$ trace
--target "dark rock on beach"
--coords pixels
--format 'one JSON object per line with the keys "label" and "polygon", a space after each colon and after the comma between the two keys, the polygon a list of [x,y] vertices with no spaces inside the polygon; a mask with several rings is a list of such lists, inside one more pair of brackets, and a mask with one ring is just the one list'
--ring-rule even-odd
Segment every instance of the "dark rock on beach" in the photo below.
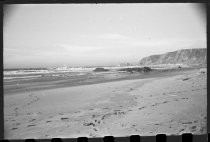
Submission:
{"label": "dark rock on beach", "polygon": [[132,73],[134,72],[138,72],[142,73],[143,71],[143,73],[152,71],[152,69],[148,67],[142,67],[144,68],[137,67],[135,68],[125,68],[117,70],[119,71],[124,71]]}
{"label": "dark rock on beach", "polygon": [[97,72],[103,72],[110,71],[108,69],[100,68],[96,68],[96,69],[92,71]]}

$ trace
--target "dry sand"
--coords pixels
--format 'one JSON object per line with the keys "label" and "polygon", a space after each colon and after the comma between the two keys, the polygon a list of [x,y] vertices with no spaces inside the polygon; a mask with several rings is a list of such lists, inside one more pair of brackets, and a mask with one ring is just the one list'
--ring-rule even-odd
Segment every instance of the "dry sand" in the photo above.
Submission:
{"label": "dry sand", "polygon": [[12,95],[6,95],[4,98],[4,115],[5,139],[47,138],[58,137],[64,138],[68,138],[84,136],[89,137],[102,137],[107,135],[120,136],[129,136],[135,134],[142,135],[155,135],[159,133],[165,133],[169,135],[174,134],[181,134],[186,132],[190,132],[194,134],[203,134],[207,132],[206,122],[207,110],[207,71],[191,70],[187,74],[163,77],[119,81],[95,84],[52,89],[47,90],[19,93]]}

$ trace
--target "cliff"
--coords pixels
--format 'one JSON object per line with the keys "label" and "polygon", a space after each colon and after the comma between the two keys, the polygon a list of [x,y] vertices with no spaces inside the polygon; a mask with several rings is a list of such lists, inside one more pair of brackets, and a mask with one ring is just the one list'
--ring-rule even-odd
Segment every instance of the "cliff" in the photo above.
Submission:
{"label": "cliff", "polygon": [[207,61],[207,49],[205,48],[197,48],[195,49],[186,49],[178,50],[173,52],[169,52],[164,54],[156,55],[152,55],[144,58],[140,60],[139,65],[150,65],[167,64],[178,64],[195,65],[206,65]]}

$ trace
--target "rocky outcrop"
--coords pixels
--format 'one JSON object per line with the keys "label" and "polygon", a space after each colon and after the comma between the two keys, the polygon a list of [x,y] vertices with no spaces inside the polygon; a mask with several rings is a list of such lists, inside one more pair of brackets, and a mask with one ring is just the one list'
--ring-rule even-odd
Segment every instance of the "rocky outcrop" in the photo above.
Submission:
{"label": "rocky outcrop", "polygon": [[97,72],[101,72],[110,71],[108,69],[100,68],[96,68],[96,69],[92,71]]}
{"label": "rocky outcrop", "polygon": [[207,61],[207,49],[205,48],[198,48],[196,49],[184,49],[172,52],[168,52],[168,53],[158,55],[154,55],[147,57],[144,58],[140,60],[139,65],[150,65],[167,64],[178,64],[195,65],[206,65]]}
{"label": "rocky outcrop", "polygon": [[148,67],[144,67],[142,68],[138,67],[136,68],[125,68],[117,70],[119,71],[124,71],[132,73],[135,72],[146,73],[152,71],[152,69]]}

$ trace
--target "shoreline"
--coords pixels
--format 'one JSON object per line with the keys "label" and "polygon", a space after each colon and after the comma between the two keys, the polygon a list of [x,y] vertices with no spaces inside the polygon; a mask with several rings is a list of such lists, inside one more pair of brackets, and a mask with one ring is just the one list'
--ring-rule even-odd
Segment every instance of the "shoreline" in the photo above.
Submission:
{"label": "shoreline", "polygon": [[[42,91],[50,89],[61,88],[66,88],[75,86],[92,85],[102,83],[113,82],[117,81],[130,80],[141,79],[150,78],[165,77],[169,76],[168,77],[185,73],[192,72],[195,70],[200,70],[196,68],[192,68],[194,69],[175,70],[171,70],[163,72],[155,71],[143,74],[137,73],[132,74],[126,73],[122,73],[121,76],[120,75],[120,73],[115,73],[111,75],[115,76],[111,78],[107,78],[107,74],[109,75],[110,73],[104,73],[106,74],[100,73],[102,74],[102,78],[100,75],[95,78],[94,78],[88,82],[77,80],[71,81],[73,80],[65,79],[55,81],[45,82],[29,82],[25,87],[24,84],[19,84],[19,89],[14,88],[18,86],[13,85],[13,89],[12,88],[4,89],[4,94],[9,95],[15,95],[15,93],[21,93],[33,91],[38,91],[38,90]],[[119,75],[120,76],[119,78],[114,78]],[[29,83],[29,86],[26,86],[28,85]],[[8,86],[3,86],[6,87]]]}
{"label": "shoreline", "polygon": [[206,77],[206,73],[199,73],[197,69],[194,71],[167,77],[150,78],[140,79],[116,81],[91,85],[77,86],[72,87],[51,89],[47,90],[18,93],[20,95],[8,95],[4,97],[5,107],[4,105],[5,118],[5,138],[13,139],[14,138],[49,138],[54,136],[63,138],[70,137],[75,138],[80,136],[93,137],[102,137],[106,135],[121,136],[139,134],[143,136],[169,132],[170,135],[179,134],[189,132],[195,134],[201,134],[206,133],[206,110],[207,104],[206,100],[207,94]]}

